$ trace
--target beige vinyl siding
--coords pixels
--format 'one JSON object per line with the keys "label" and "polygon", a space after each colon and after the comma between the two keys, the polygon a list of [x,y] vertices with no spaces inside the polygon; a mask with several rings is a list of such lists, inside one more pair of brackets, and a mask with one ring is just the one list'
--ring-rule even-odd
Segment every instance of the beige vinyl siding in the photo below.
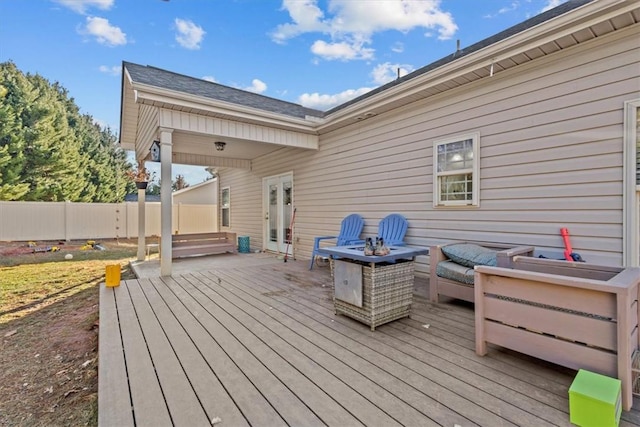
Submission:
{"label": "beige vinyl siding", "polygon": [[[426,246],[440,241],[469,239],[505,243],[535,245],[542,250],[562,254],[563,246],[559,233],[561,226],[569,229],[574,250],[589,261],[616,264],[622,263],[622,126],[624,101],[639,98],[638,69],[640,64],[639,31],[637,26],[497,74],[402,108],[364,120],[321,136],[319,152],[285,148],[253,161],[252,174],[243,174],[251,182],[258,178],[293,170],[295,191],[297,252],[299,257],[310,255],[314,236],[337,233],[341,219],[350,213],[360,213],[366,220],[364,235],[375,235],[378,221],[387,214],[397,212],[406,216],[410,223],[406,242]],[[480,132],[480,207],[432,207],[432,142],[436,140],[470,132]],[[243,180],[241,171],[228,176],[225,170],[221,185],[237,186]],[[428,257],[419,257],[418,274],[427,274]],[[238,205],[234,202],[234,227],[238,225]],[[259,193],[255,202],[245,206],[262,206]],[[260,228],[259,221],[251,219],[251,229]]]}
{"label": "beige vinyl siding", "polygon": [[[136,145],[138,149],[136,153],[136,158],[144,158],[148,153],[148,149],[151,145],[152,141],[156,139],[157,126],[158,118],[158,108],[146,105],[139,105],[139,133],[137,137]],[[139,141],[149,141],[148,146],[144,144],[140,144]]]}
{"label": "beige vinyl siding", "polygon": [[263,244],[263,234],[262,230],[264,214],[262,206],[262,196],[261,191],[262,181],[260,177],[249,171],[241,169],[224,169],[219,171],[219,189],[230,187],[230,220],[231,228],[227,229],[219,224],[221,231],[229,230],[234,232],[239,236],[249,236],[251,249],[261,249]]}

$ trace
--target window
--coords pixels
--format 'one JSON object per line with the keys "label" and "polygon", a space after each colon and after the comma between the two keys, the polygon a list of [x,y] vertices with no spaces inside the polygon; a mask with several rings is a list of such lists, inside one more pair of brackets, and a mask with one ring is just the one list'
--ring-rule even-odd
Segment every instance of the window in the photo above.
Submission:
{"label": "window", "polygon": [[473,133],[434,142],[434,175],[433,180],[434,184],[433,199],[434,206],[479,206],[479,133]]}
{"label": "window", "polygon": [[224,187],[221,192],[221,227],[230,227],[230,187]]}

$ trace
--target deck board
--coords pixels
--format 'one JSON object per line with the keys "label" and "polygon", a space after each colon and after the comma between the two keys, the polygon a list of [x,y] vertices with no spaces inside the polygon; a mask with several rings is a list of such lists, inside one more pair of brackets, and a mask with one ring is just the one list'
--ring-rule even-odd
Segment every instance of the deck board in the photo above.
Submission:
{"label": "deck board", "polygon": [[207,390],[202,400],[219,406],[215,413],[215,418],[220,418],[225,422],[230,421],[234,426],[238,416],[237,412],[227,409],[228,399],[232,401],[247,423],[254,425],[286,425],[280,416],[254,385],[243,371],[223,349],[202,323],[198,319],[198,310],[190,310],[180,298],[171,290],[178,287],[174,280],[170,279],[151,279],[154,286],[181,325],[189,335],[200,356],[209,369],[201,371],[199,375],[215,383],[219,381],[226,394],[220,394],[219,387]]}
{"label": "deck board", "polygon": [[[471,385],[471,375],[465,375],[467,382],[457,377],[464,376],[465,371],[454,369],[455,376],[441,369],[447,361],[441,359],[430,364],[419,361],[409,354],[410,346],[395,340],[385,340],[385,333],[363,333],[358,323],[354,329],[349,326],[356,322],[339,315],[333,324],[335,330],[363,346],[356,348],[356,353],[368,355],[369,359],[375,360],[376,352],[387,357],[378,363],[397,376],[403,378],[415,387],[425,390],[443,400],[448,401],[455,411],[472,419],[478,419],[483,425],[505,425],[508,421],[516,425],[527,425],[528,414],[513,404],[518,396],[512,394],[512,404],[502,404],[500,400],[482,390],[483,381],[477,381]],[[324,310],[317,309],[322,306],[316,301],[308,301],[296,296],[295,300],[283,294],[276,294],[273,298],[284,301],[285,306],[305,310],[308,316],[322,321],[322,316],[333,316],[331,307],[325,305]],[[270,287],[264,279],[260,285],[265,289],[272,291],[281,288],[276,285]],[[545,425],[544,421],[538,418],[529,425]],[[371,343],[371,336],[375,336],[374,343]],[[378,330],[386,330],[386,325]],[[493,387],[494,393],[498,387]],[[347,347],[351,343],[344,343]]]}
{"label": "deck board", "polygon": [[[178,425],[205,425],[208,421],[207,416],[203,411],[197,396],[191,385],[175,352],[167,337],[167,330],[171,327],[171,323],[160,324],[153,310],[144,294],[138,281],[131,281],[127,285],[132,301],[136,308],[137,317],[144,332],[144,337],[150,353],[154,355],[153,360],[158,379],[173,422]],[[168,331],[169,334],[175,331]]]}
{"label": "deck board", "polygon": [[[328,269],[306,270],[306,263],[293,261],[285,264],[237,266],[170,277],[123,281],[119,287],[100,289],[100,342],[99,425],[209,425],[219,417],[223,426],[264,426],[367,425],[372,426],[569,425],[568,391],[576,372],[495,346],[485,358],[475,355],[473,310],[469,305],[435,304],[416,297],[411,317],[386,324],[371,332],[369,327],[345,316],[334,314]],[[620,426],[640,426],[637,398],[631,411],[624,412]]]}
{"label": "deck board", "polygon": [[[246,298],[252,296],[259,301],[266,302],[271,309],[264,313],[269,316],[288,317],[292,320],[290,324],[302,333],[309,331],[306,337],[333,354],[351,367],[384,387],[393,394],[405,399],[406,403],[411,405],[423,414],[426,423],[430,419],[441,425],[453,424],[466,425],[472,425],[469,419],[449,409],[439,401],[424,393],[424,389],[431,387],[447,396],[448,391],[437,388],[427,380],[420,378],[392,360],[365,347],[343,335],[340,331],[334,331],[330,325],[333,321],[333,311],[327,313],[326,317],[320,321],[313,319],[312,313],[308,313],[306,306],[296,307],[297,302],[290,302],[293,307],[284,305],[279,301],[284,293],[271,288],[258,290],[252,289],[250,285],[245,285],[243,289],[229,289]],[[265,277],[261,276],[261,284],[265,281]],[[225,273],[219,272],[217,274],[223,277]],[[371,330],[367,329],[365,333],[369,334]]]}
{"label": "deck board", "polygon": [[[133,416],[129,391],[123,347],[119,329],[114,327],[106,327],[100,329],[99,339],[100,359],[99,365],[100,391],[98,398],[98,407],[118,408],[118,411],[100,411],[98,421],[100,425],[116,425],[124,427],[134,426]],[[110,289],[103,286],[100,290],[100,297],[99,318],[103,325],[118,325],[119,323],[114,292]]]}
{"label": "deck board", "polygon": [[[120,322],[120,330],[125,351],[125,357],[129,381],[131,397],[136,424],[165,426],[173,423],[164,399],[164,395],[157,378],[157,374],[139,322],[128,290],[129,284],[125,282],[125,286],[121,286],[114,288]],[[139,421],[138,413],[145,414],[143,421]]]}
{"label": "deck board", "polygon": [[[336,355],[340,349],[331,342],[325,342],[320,345],[314,343],[314,331],[309,328],[300,328],[300,324],[292,321],[288,316],[279,316],[277,311],[269,310],[268,306],[247,302],[225,289],[217,288],[214,293],[220,297],[215,299],[236,315],[242,322],[268,342],[295,367],[304,371],[307,376],[322,387],[330,395],[345,406],[366,424],[403,425],[425,424],[424,415],[420,413],[360,373],[364,366],[358,366],[356,370],[351,368]],[[317,369],[309,369],[308,364],[310,360],[317,365]]]}
{"label": "deck board", "polygon": [[193,342],[185,329],[171,310],[169,304],[160,292],[166,291],[166,287],[162,286],[157,287],[151,280],[140,281],[141,287],[163,326],[166,333],[191,385],[198,396],[215,395],[215,399],[205,398],[201,400],[202,407],[210,420],[214,419],[224,413],[226,421],[232,425],[241,426],[249,425],[241,412],[226,392],[222,384],[198,349]]}
{"label": "deck board", "polygon": [[[295,348],[286,349],[290,352],[287,358],[293,359],[289,362],[255,335],[255,331],[250,330],[251,325],[243,324],[219,306],[222,301],[215,302],[207,298],[210,294],[210,289],[201,283],[199,288],[191,283],[190,278],[177,278],[181,287],[195,299],[233,335],[239,344],[250,350],[255,358],[255,363],[272,373],[281,385],[283,397],[278,402],[280,411],[289,413],[283,415],[289,424],[294,425],[309,424],[312,417],[316,416],[325,423],[336,425],[341,423],[359,425],[359,420],[327,395],[324,391],[297,369],[292,369],[290,364],[296,361]],[[270,391],[275,388],[276,384],[271,384],[265,388],[265,392]],[[234,354],[239,350],[235,347],[231,347],[229,351]],[[289,391],[285,396],[284,390]],[[299,400],[299,404],[294,403]],[[313,408],[313,413],[309,408]]]}

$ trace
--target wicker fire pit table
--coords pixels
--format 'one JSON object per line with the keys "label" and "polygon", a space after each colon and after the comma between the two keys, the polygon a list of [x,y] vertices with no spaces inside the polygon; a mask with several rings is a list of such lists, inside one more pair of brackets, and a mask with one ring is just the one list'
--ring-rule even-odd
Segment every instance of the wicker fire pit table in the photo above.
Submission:
{"label": "wicker fire pit table", "polygon": [[363,245],[358,246],[338,246],[322,248],[321,252],[332,257],[331,270],[333,281],[335,313],[346,315],[370,326],[373,332],[378,325],[409,316],[413,297],[415,256],[428,255],[429,248],[402,246],[391,246],[389,255],[382,256],[364,256]]}

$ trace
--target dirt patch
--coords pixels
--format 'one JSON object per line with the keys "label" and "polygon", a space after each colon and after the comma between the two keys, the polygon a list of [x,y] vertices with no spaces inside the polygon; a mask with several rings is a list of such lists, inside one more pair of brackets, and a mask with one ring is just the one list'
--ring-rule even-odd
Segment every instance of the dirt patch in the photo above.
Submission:
{"label": "dirt patch", "polygon": [[[36,295],[33,303],[23,306],[15,299],[15,307],[7,303],[8,299],[0,302],[0,313],[5,312],[5,320],[0,323],[0,426],[68,426],[97,425],[98,355],[98,330],[99,288],[101,279],[92,279],[88,282],[78,274],[78,279],[68,278],[70,286],[62,291],[41,293],[44,285],[30,291],[30,295]],[[34,253],[30,251],[20,252],[26,245],[18,243],[0,243],[0,254],[10,253],[11,265],[34,264],[38,258],[58,263],[56,257],[63,259],[64,253]],[[74,247],[77,254],[86,252],[92,260],[74,262],[72,270],[77,271],[88,268],[85,263],[96,262],[95,257],[101,252],[107,260],[119,257],[112,251],[83,251],[79,245],[68,245],[64,248],[69,252]],[[124,268],[122,278],[134,278],[129,268]],[[4,273],[9,277],[11,267],[6,267]],[[135,244],[131,244],[131,253],[135,253]],[[118,248],[122,251],[122,242],[118,242]]]}
{"label": "dirt patch", "polygon": [[[58,240],[33,241],[25,242],[1,242],[0,247],[0,256],[4,255],[8,256],[61,251],[100,250],[101,246],[104,250],[107,246],[112,247],[114,239],[108,239],[106,244],[99,240],[68,241]],[[130,244],[129,239],[119,241],[124,244]]]}
{"label": "dirt patch", "polygon": [[56,303],[0,327],[1,344],[0,349],[0,364],[2,371],[0,382],[0,425],[20,425],[48,426],[57,425],[97,425],[97,346],[98,290],[96,286],[72,296],[61,302]]}

